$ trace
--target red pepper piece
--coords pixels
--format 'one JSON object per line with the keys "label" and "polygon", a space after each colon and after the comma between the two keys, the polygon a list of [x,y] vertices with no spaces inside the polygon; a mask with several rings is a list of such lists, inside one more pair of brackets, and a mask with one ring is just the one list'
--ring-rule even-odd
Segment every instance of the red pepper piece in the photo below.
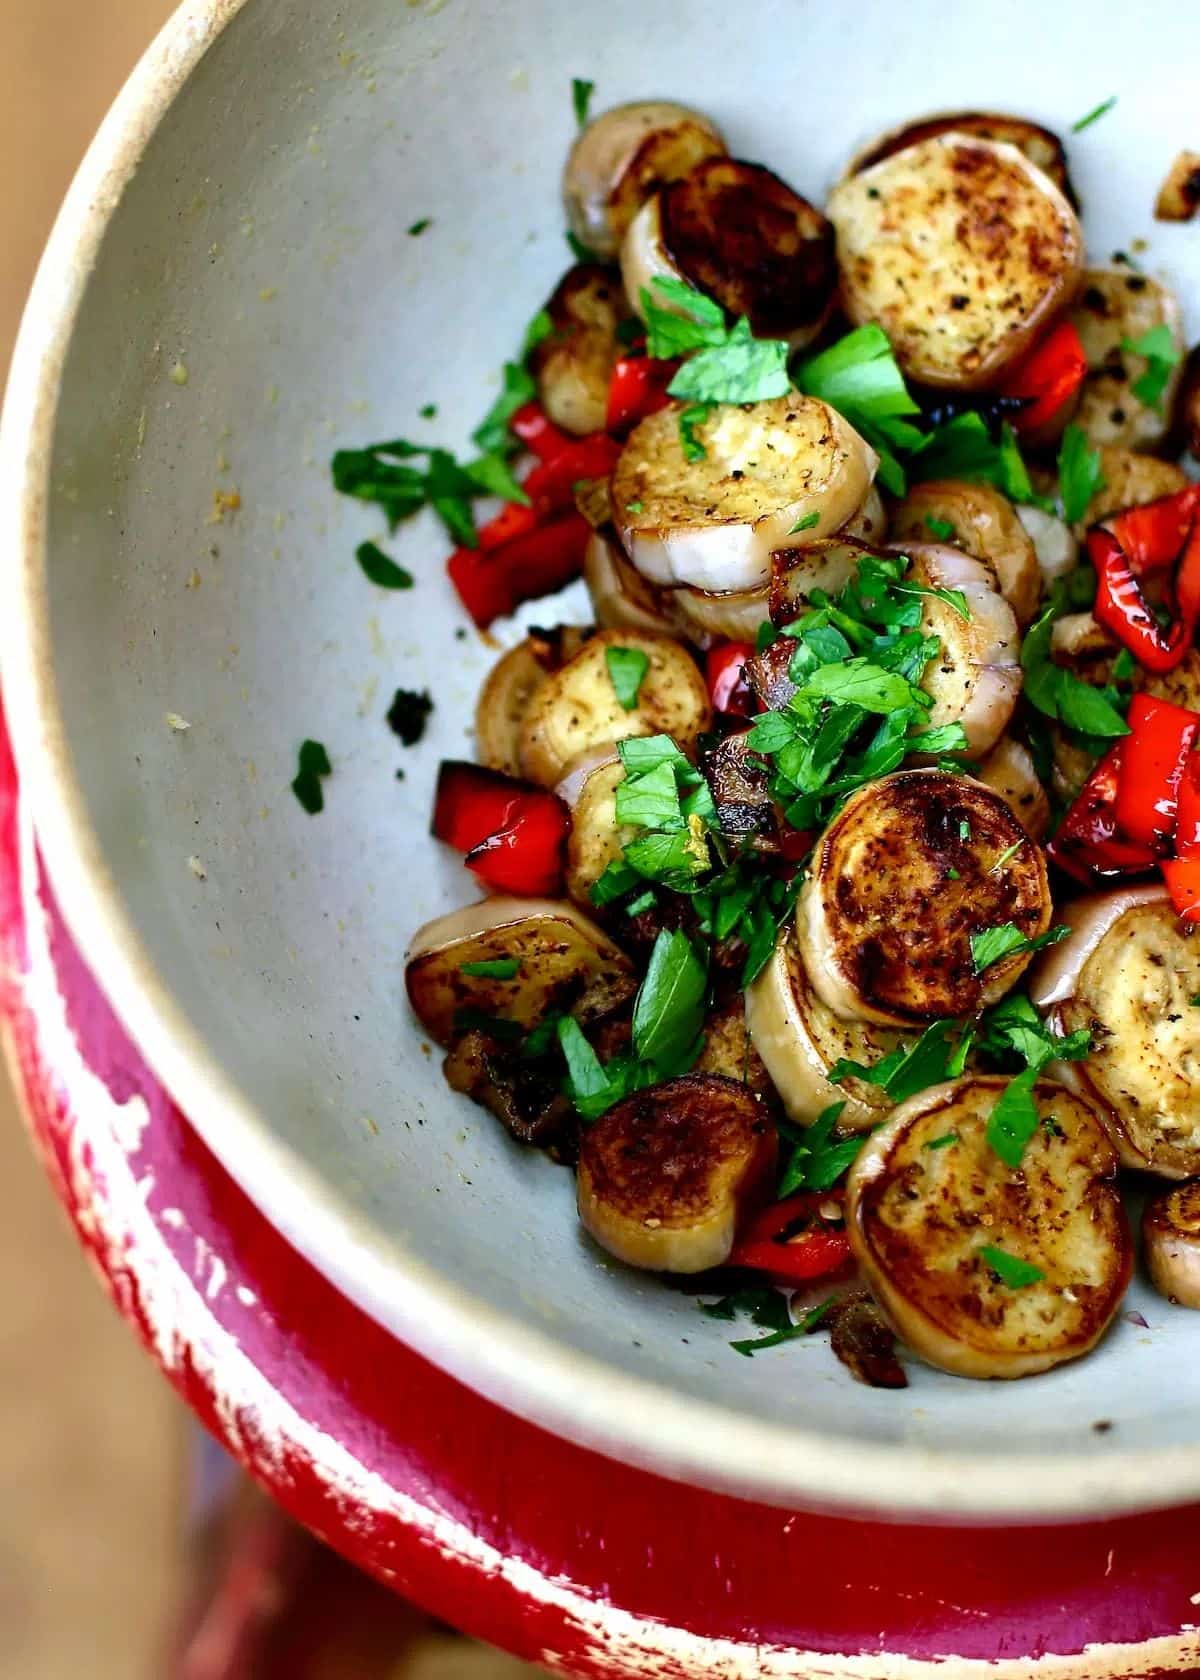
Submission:
{"label": "red pepper piece", "polygon": [[1197,508],[1197,489],[1189,489],[1125,511],[1106,522],[1107,529],[1113,534],[1124,553],[1135,576],[1140,576],[1168,569],[1180,555],[1189,536]]}
{"label": "red pepper piece", "polygon": [[570,814],[564,802],[551,792],[541,789],[519,795],[501,828],[469,851],[464,863],[479,879],[495,889],[530,896],[556,895],[563,887],[565,846],[570,824]]}
{"label": "red pepper piece", "polygon": [[670,400],[667,390],[680,365],[679,360],[661,360],[643,355],[624,356],[617,361],[610,382],[607,405],[606,426],[608,431],[618,437],[624,437],[642,420],[667,405]]}
{"label": "red pepper piece", "polygon": [[1152,869],[1158,860],[1154,848],[1125,839],[1117,825],[1116,804],[1124,741],[1118,741],[1099,761],[1046,848],[1049,856],[1062,870],[1084,884],[1093,885],[1108,878],[1142,874]]}
{"label": "red pepper piece", "polygon": [[477,626],[485,629],[494,619],[511,614],[522,601],[555,592],[580,574],[591,528],[579,513],[570,513],[549,521],[493,548],[459,549],[448,560],[448,571],[455,588]]}
{"label": "red pepper piece", "polygon": [[532,505],[509,502],[494,517],[478,529],[479,547],[486,550],[497,547],[533,529],[538,522],[538,514]]}
{"label": "red pepper piece", "polygon": [[1030,405],[1014,416],[1013,425],[1019,433],[1032,432],[1049,422],[1078,391],[1087,373],[1087,357],[1077,330],[1071,322],[1064,320],[1058,323],[1034,348],[1010,375],[1001,388],[1001,393],[1007,396],[1033,399]]}
{"label": "red pepper piece", "polygon": [[1180,781],[1200,724],[1200,713],[1139,692],[1131,701],[1128,717],[1131,734],[1123,741],[1115,807],[1117,827],[1131,840],[1159,850],[1175,831]]}
{"label": "red pepper piece", "polygon": [[[1164,633],[1149,609],[1125,552],[1111,531],[1098,526],[1087,534],[1088,551],[1097,573],[1097,589],[1093,610],[1095,618],[1113,633],[1145,669],[1158,674],[1174,669],[1183,659],[1195,636],[1196,610],[1180,615]],[[1196,549],[1195,566],[1200,567],[1200,545],[1193,540],[1189,546]],[[1200,607],[1200,594],[1193,583],[1191,589]]]}
{"label": "red pepper piece", "polygon": [[468,852],[504,826],[519,799],[537,790],[536,786],[468,761],[443,761],[439,769],[431,828],[433,835],[461,852]]}
{"label": "red pepper piece", "polygon": [[783,1282],[801,1283],[841,1271],[850,1261],[850,1246],[844,1232],[814,1222],[790,1238],[785,1233],[800,1220],[815,1221],[818,1208],[838,1199],[834,1192],[825,1194],[804,1193],[770,1206],[757,1215],[731,1251],[728,1265],[766,1272]]}
{"label": "red pepper piece", "polygon": [[1200,923],[1200,856],[1190,856],[1185,858],[1164,860],[1162,866],[1163,875],[1175,910],[1182,919],[1190,924]]}
{"label": "red pepper piece", "polygon": [[1174,849],[1177,857],[1186,858],[1200,854],[1200,754],[1193,752],[1186,761],[1178,790],[1178,802]]}
{"label": "red pepper piece", "polygon": [[745,669],[748,660],[755,656],[755,646],[745,642],[724,642],[716,645],[708,651],[705,665],[706,679],[712,705],[717,712],[749,717],[757,710],[756,702],[748,682]]}
{"label": "red pepper piece", "polygon": [[519,408],[509,419],[508,426],[513,435],[532,453],[544,461],[551,460],[572,442],[571,438],[552,423],[538,403],[531,401]]}
{"label": "red pepper piece", "polygon": [[605,477],[611,474],[621,447],[604,432],[598,432],[581,439],[570,441],[552,457],[533,469],[524,480],[523,487],[532,500],[540,516],[569,511],[574,505],[574,486],[580,481]]}

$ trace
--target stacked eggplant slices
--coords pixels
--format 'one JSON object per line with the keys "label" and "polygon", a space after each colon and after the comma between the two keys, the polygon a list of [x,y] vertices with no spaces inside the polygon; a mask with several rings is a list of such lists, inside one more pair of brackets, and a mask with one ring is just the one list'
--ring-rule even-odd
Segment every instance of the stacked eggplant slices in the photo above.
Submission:
{"label": "stacked eggplant slices", "polygon": [[836,1352],[861,1381],[903,1386],[896,1341],[939,1369],[978,1379],[1029,1376],[1091,1351],[1117,1315],[1135,1263],[1124,1192],[1149,1187],[1143,1246],[1150,1279],[1173,1303],[1200,1307],[1200,491],[1176,460],[1200,442],[1200,390],[1171,288],[1125,253],[1090,268],[1063,145],[1049,130],[1012,116],[962,112],[912,122],[852,158],[821,211],[765,166],[734,160],[713,121],[673,102],[624,105],[587,120],[587,83],[563,183],[574,262],[538,315],[477,438],[482,456],[459,473],[505,500],[490,523],[458,517],[449,577],[480,628],[583,574],[594,622],[533,629],[489,673],[474,722],[478,761],[442,764],[432,825],[488,894],[418,930],[407,960],[408,997],[453,1086],[576,1172],[578,1217],[594,1242],[628,1266],[683,1276],[712,1316],[741,1324],[743,1355],[828,1328]]}

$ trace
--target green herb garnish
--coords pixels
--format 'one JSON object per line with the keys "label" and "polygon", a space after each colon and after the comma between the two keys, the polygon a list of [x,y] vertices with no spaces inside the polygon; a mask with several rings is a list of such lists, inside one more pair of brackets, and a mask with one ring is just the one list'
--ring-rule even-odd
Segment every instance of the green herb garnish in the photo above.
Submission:
{"label": "green herb garnish", "polygon": [[1083,519],[1092,500],[1105,485],[1101,464],[1101,454],[1099,448],[1092,448],[1086,433],[1077,423],[1071,422],[1064,430],[1058,456],[1059,494],[1064,519],[1073,525]]}
{"label": "green herb garnish", "polygon": [[412,223],[407,230],[408,236],[413,237],[418,237],[432,225],[432,218],[428,217],[424,217]]}
{"label": "green herb garnish", "polygon": [[929,1150],[940,1150],[961,1141],[959,1133],[951,1132],[942,1135],[925,1143],[923,1147]]}
{"label": "green herb garnish", "polygon": [[729,1344],[734,1351],[750,1358],[758,1352],[808,1335],[824,1321],[836,1304],[837,1297],[830,1297],[807,1312],[796,1322],[788,1324],[761,1338],[736,1341]]}
{"label": "green herb garnish", "polygon": [[830,1068],[828,1078],[835,1084],[852,1077],[883,1089],[895,1105],[935,1084],[962,1075],[974,1038],[974,1031],[961,1022],[946,1018],[931,1024],[912,1045],[898,1047],[870,1066],[841,1058]]}
{"label": "green herb garnish", "polygon": [[1008,922],[970,934],[970,945],[975,973],[979,975],[996,963],[1016,954],[1033,952],[1057,943],[1069,935],[1070,929],[1063,923],[1034,938],[1030,938],[1021,933],[1014,923]]}
{"label": "green herb garnish", "polygon": [[836,1134],[836,1124],[846,1102],[838,1101],[826,1107],[811,1125],[791,1134],[795,1138],[776,1193],[781,1200],[801,1189],[823,1192],[832,1188],[850,1167],[863,1145],[862,1135],[843,1136]]}
{"label": "green herb garnish", "polygon": [[802,362],[796,372],[796,384],[801,391],[825,402],[849,421],[880,455],[879,480],[890,491],[901,496],[906,488],[906,475],[896,452],[912,452],[923,448],[927,435],[906,417],[920,414],[919,404],[910,395],[886,334],[874,323],[850,331],[831,346]]}
{"label": "green herb garnish", "polygon": [[1072,124],[1072,133],[1078,133],[1082,132],[1111,111],[1118,101],[1118,96],[1113,94],[1096,106],[1085,115]]}
{"label": "green herb garnish", "polygon": [[640,649],[610,646],[605,651],[606,666],[619,705],[626,711],[632,711],[637,706],[639,690],[649,667],[649,656]]}
{"label": "green herb garnish", "polygon": [[682,1070],[694,1056],[704,1019],[708,969],[690,940],[680,929],[660,932],[635,1003],[632,1027],[634,1046],[640,1058],[661,1068]]}
{"label": "green herb garnish", "polygon": [[789,534],[797,534],[815,528],[820,522],[820,512],[813,511],[801,517],[790,529]]}
{"label": "green herb garnish", "polygon": [[321,781],[332,774],[332,765],[324,744],[307,738],[300,747],[298,757],[298,772],[291,784],[292,790],[304,810],[310,814],[317,814],[324,809],[324,797]]}
{"label": "green herb garnish", "polygon": [[379,587],[390,590],[410,589],[414,582],[412,574],[392,560],[374,543],[367,541],[361,544],[356,551],[356,559],[365,576]]}
{"label": "green herb garnish", "polygon": [[1012,1289],[1024,1288],[1042,1280],[1046,1276],[1040,1268],[993,1245],[984,1245],[978,1252],[1001,1283]]}
{"label": "green herb garnish", "polygon": [[1144,357],[1147,362],[1147,369],[1131,386],[1133,394],[1144,404],[1161,412],[1164,393],[1173,371],[1181,359],[1181,353],[1175,345],[1170,329],[1165,323],[1160,322],[1136,340],[1125,338],[1121,341],[1121,349]]}
{"label": "green herb garnish", "polygon": [[1025,678],[1023,694],[1035,709],[1071,728],[1098,738],[1108,739],[1128,734],[1128,726],[1109,695],[1103,690],[1086,683],[1053,661],[1051,651],[1054,621],[1065,610],[1065,593],[1059,585],[1031,625],[1022,643],[1020,658]]}
{"label": "green herb garnish", "polygon": [[460,964],[460,973],[468,977],[489,978],[503,980],[514,978],[520,970],[520,960],[514,957],[467,962]]}
{"label": "green herb garnish", "polygon": [[956,529],[952,522],[932,515],[925,515],[924,524],[934,538],[940,542],[948,542],[956,535]]}
{"label": "green herb garnish", "polygon": [[582,128],[587,124],[590,104],[595,87],[594,81],[577,78],[572,79],[572,103],[577,124]]}

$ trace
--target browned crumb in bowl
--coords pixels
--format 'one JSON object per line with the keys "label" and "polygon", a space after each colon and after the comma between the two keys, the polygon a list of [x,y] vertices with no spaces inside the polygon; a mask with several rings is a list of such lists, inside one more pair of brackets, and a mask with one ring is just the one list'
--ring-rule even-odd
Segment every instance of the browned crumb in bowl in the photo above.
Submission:
{"label": "browned crumb in bowl", "polygon": [[1176,157],[1160,189],[1155,203],[1154,214],[1156,219],[1164,221],[1186,221],[1192,219],[1200,205],[1200,152],[1183,150]]}

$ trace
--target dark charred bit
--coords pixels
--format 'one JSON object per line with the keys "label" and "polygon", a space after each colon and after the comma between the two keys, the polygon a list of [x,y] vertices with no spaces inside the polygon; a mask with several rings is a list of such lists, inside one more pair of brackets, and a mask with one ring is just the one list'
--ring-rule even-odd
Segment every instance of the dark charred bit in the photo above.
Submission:
{"label": "dark charred bit", "polygon": [[559,624],[551,628],[531,627],[528,638],[530,649],[537,661],[548,674],[553,675],[578,653],[594,633],[594,627]]}
{"label": "dark charred bit", "polygon": [[562,1092],[562,1068],[549,1056],[523,1060],[520,1047],[501,1042],[482,1031],[469,1031],[456,1040],[444,1060],[444,1075],[452,1089],[468,1096],[495,1115],[517,1141],[546,1149],[562,1161],[574,1160],[578,1146],[578,1122],[572,1105]]}
{"label": "dark charred bit", "polygon": [[434,708],[434,703],[428,691],[421,692],[398,689],[386,716],[386,722],[404,746],[413,746],[422,739],[429,716]]}
{"label": "dark charred bit", "polygon": [[746,680],[763,709],[779,710],[784,708],[797,691],[797,685],[788,676],[789,665],[796,650],[790,638],[782,637],[747,661],[745,668]]}
{"label": "dark charred bit", "polygon": [[866,1291],[858,1290],[843,1296],[830,1311],[831,1346],[835,1355],[859,1382],[875,1388],[899,1389],[907,1387],[907,1376],[897,1356],[895,1338],[875,1303]]}
{"label": "dark charred bit", "polygon": [[711,789],[721,831],[728,836],[749,840],[760,850],[772,844],[776,826],[776,808],[767,790],[767,770],[762,760],[748,748],[748,731],[731,734],[701,757],[701,767]]}

